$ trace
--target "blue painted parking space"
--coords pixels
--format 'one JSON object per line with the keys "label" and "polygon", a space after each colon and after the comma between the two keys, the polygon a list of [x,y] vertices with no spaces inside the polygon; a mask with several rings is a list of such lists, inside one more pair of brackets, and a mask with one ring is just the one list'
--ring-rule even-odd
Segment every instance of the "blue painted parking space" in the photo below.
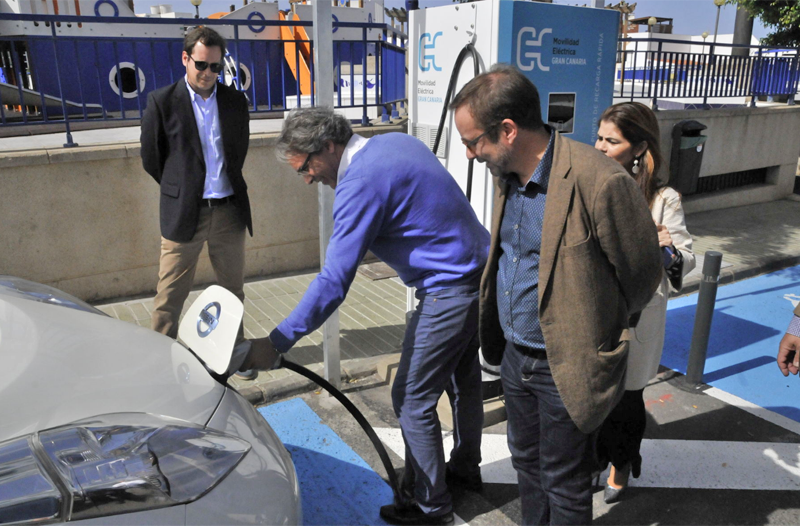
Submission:
{"label": "blue painted parking space", "polygon": [[258,409],[269,423],[292,455],[299,481],[303,505],[303,521],[306,526],[339,524],[358,525],[381,525],[386,524],[378,515],[380,505],[392,502],[393,496],[389,485],[329,427],[324,424],[316,413],[302,399],[293,399]]}
{"label": "blue painted parking space", "polygon": [[[783,377],[775,363],[778,345],[791,319],[794,306],[800,298],[800,265],[765,275],[723,286],[718,289],[703,379],[705,383],[796,421],[800,422],[800,379],[795,376]],[[670,300],[668,308],[666,334],[662,365],[685,374],[693,327],[698,294],[693,295]]]}

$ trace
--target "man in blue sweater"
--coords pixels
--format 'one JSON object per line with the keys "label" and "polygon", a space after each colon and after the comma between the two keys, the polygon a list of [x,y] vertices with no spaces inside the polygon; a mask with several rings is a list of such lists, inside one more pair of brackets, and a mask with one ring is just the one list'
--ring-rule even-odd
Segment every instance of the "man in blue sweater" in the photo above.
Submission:
{"label": "man in blue sweater", "polygon": [[[479,281],[488,255],[489,237],[457,183],[422,142],[406,134],[390,133],[367,139],[353,133],[348,120],[327,108],[294,109],[286,120],[277,145],[278,154],[309,184],[319,182],[335,189],[334,226],[323,268],[294,310],[267,338],[257,341],[245,367],[269,368],[279,353],[286,353],[299,339],[321,326],[342,302],[368,249],[393,268],[408,287],[415,287],[419,303],[408,324],[397,374],[392,389],[393,404],[406,444],[406,467],[403,488],[410,500],[382,506],[380,516],[392,524],[447,524],[453,521],[452,504],[447,484],[480,491],[480,443],[483,418],[477,330]],[[436,405],[445,389],[450,396],[454,418],[454,448],[446,465]]]}

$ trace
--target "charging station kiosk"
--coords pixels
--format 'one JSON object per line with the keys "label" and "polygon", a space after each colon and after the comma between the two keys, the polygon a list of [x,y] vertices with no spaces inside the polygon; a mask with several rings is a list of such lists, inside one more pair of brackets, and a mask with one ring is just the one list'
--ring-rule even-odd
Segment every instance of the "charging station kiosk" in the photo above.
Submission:
{"label": "charging station kiosk", "polygon": [[[492,177],[484,164],[474,163],[471,178],[465,149],[454,126],[452,111],[446,115],[440,132],[440,122],[453,72],[457,75],[453,96],[474,76],[476,69],[482,73],[496,63],[507,63],[515,66],[533,82],[539,91],[543,121],[569,138],[589,144],[594,144],[601,114],[612,102],[619,20],[619,13],[613,10],[557,5],[539,2],[512,0],[486,0],[410,11],[409,24],[408,72],[409,132],[433,149],[438,132],[440,136],[435,153],[468,196],[480,221],[490,229],[492,210]],[[484,382],[498,380],[499,368],[488,367],[481,359],[484,370]],[[469,43],[477,53],[468,55],[460,69],[455,65],[459,55]],[[408,311],[415,307],[413,291],[408,292]],[[477,68],[473,67],[473,56],[477,57]]]}

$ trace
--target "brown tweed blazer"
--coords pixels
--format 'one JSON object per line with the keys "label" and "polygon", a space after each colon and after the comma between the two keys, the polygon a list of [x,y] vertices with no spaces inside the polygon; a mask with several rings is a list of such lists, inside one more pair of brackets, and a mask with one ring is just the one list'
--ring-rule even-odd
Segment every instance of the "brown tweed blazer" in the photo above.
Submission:
{"label": "brown tweed blazer", "polygon": [[[663,272],[656,228],[640,189],[621,166],[589,146],[563,137],[555,131],[556,136],[544,216],[539,273],[539,315],[551,371],[560,395],[572,419],[583,432],[589,433],[598,427],[622,395],[629,336],[628,316],[643,309],[656,290]],[[488,362],[495,365],[501,363],[505,340],[499,321],[496,297],[496,280],[501,252],[498,235],[507,195],[507,185],[495,177],[491,246],[481,285],[480,332],[482,350]]]}

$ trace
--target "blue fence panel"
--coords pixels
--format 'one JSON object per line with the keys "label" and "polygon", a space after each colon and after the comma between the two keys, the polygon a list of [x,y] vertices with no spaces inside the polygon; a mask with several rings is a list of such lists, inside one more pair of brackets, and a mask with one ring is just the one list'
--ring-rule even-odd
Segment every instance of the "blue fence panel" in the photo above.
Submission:
{"label": "blue fence panel", "polygon": [[[140,118],[150,91],[171,84],[185,75],[181,57],[183,43],[181,38],[111,38],[58,35],[54,29],[51,36],[21,36],[0,38],[0,125],[36,124],[57,121],[64,122],[64,113],[69,114],[69,120],[128,120]],[[237,86],[248,98],[252,112],[284,112],[288,107],[314,105],[313,93],[301,93],[301,84],[313,86],[313,41],[238,39],[238,26],[249,24],[247,20],[148,19],[1,14],[0,19],[43,22],[47,26],[60,23],[99,24],[145,24],[193,26],[197,24],[234,26],[234,38],[229,41],[225,72],[219,79]],[[384,24],[338,23],[339,26],[361,28],[364,36],[360,41],[335,41],[335,69],[339,81],[337,106],[348,107],[367,107],[405,99],[405,48],[383,41],[366,41],[367,29],[376,29],[396,42],[405,43],[405,35]],[[264,26],[305,26],[309,31],[311,22],[265,21]],[[349,75],[339,74],[341,64],[350,64]],[[367,63],[372,59],[377,69],[368,70]],[[353,64],[361,64],[361,73],[355,74]]]}
{"label": "blue fence panel", "polygon": [[764,57],[754,66],[753,75],[752,91],[756,95],[788,95],[797,93],[798,77],[797,57]]}
{"label": "blue fence panel", "polygon": [[[617,72],[615,80],[620,98],[652,98],[655,106],[659,97],[700,98],[706,105],[709,98],[751,97],[754,105],[755,98],[761,95],[788,95],[791,104],[797,91],[800,76],[797,49],[776,49],[759,46],[743,46],[728,44],[709,44],[657,38],[627,38],[619,40],[618,58],[626,64]],[[733,49],[747,49],[746,55],[734,54]],[[701,52],[687,52],[682,50],[700,47]]]}

